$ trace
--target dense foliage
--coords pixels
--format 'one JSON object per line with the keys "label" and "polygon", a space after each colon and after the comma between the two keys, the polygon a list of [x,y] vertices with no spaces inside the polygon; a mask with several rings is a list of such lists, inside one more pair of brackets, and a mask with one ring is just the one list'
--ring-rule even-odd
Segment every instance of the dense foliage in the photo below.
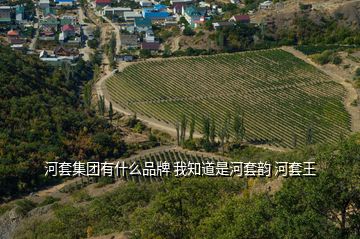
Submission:
{"label": "dense foliage", "polygon": [[0,183],[0,200],[6,197],[13,196],[18,193],[28,191],[47,180],[43,177],[44,171],[44,161],[54,161],[85,160],[89,159],[96,160],[102,160],[106,158],[120,156],[124,150],[124,146],[119,136],[105,120],[95,117],[93,112],[82,108],[80,93],[80,86],[88,79],[92,78],[92,66],[80,60],[76,66],[64,65],[60,68],[53,68],[33,57],[23,57],[7,48],[0,46]]}
{"label": "dense foliage", "polygon": [[310,178],[289,178],[282,180],[282,187],[270,193],[266,190],[256,192],[256,185],[265,185],[256,180],[249,180],[238,178],[172,178],[160,183],[139,184],[129,183],[123,184],[117,189],[82,205],[67,204],[63,206],[54,205],[55,215],[53,219],[44,221],[32,221],[19,231],[16,238],[31,238],[35,235],[41,238],[81,238],[115,232],[127,231],[132,238],[280,238],[358,238],[360,234],[360,187],[360,134],[336,145],[315,147],[291,153],[277,153],[251,149],[235,153],[234,156],[250,160],[264,160],[271,158],[287,161],[315,160],[318,164],[318,176]]}

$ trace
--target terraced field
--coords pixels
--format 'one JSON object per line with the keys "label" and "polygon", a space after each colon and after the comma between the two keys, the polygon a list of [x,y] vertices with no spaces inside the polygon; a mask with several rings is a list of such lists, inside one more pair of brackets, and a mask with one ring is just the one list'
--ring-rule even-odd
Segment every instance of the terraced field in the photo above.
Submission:
{"label": "terraced field", "polygon": [[204,115],[215,117],[217,125],[223,124],[227,112],[233,113],[238,105],[245,114],[246,140],[255,143],[264,142],[287,147],[293,147],[294,136],[297,138],[298,145],[303,145],[306,141],[306,132],[310,127],[313,131],[314,142],[332,142],[338,140],[341,134],[347,134],[350,130],[350,118],[343,104],[345,92],[341,85],[334,82],[325,74],[289,53],[278,49],[271,50],[186,58],[148,61],[131,65],[111,78],[107,80],[106,85],[112,101],[122,108],[151,118],[172,125],[179,120],[181,114],[189,115],[194,114],[197,118],[197,130],[201,129],[201,120]]}

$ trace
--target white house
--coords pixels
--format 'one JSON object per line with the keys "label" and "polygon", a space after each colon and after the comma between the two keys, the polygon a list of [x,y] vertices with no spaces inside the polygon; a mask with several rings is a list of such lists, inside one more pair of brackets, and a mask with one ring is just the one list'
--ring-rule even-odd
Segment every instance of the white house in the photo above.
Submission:
{"label": "white house", "polygon": [[272,1],[267,0],[267,1],[260,3],[259,8],[260,9],[270,9],[271,8],[273,4]]}
{"label": "white house", "polygon": [[132,10],[131,8],[123,7],[115,7],[105,6],[102,11],[101,13],[103,16],[107,16],[109,15],[114,16],[124,17],[124,12],[131,12]]}
{"label": "white house", "polygon": [[133,21],[137,18],[142,18],[142,14],[137,12],[132,11],[130,12],[124,12],[123,14],[125,21]]}
{"label": "white house", "polygon": [[39,3],[39,7],[42,9],[49,8],[50,6],[50,1],[48,0],[40,0]]}
{"label": "white house", "polygon": [[145,34],[145,41],[148,42],[152,43],[155,42],[155,36],[153,31],[151,30],[147,30]]}
{"label": "white house", "polygon": [[141,0],[143,1],[139,1],[141,2],[139,3],[141,7],[151,7],[152,6],[152,2],[147,0]]}

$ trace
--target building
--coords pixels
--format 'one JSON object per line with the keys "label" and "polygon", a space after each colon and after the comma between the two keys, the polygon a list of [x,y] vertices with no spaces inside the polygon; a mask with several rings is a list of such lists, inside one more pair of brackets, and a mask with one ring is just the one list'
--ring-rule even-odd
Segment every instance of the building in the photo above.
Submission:
{"label": "building", "polygon": [[66,48],[63,46],[59,46],[54,49],[54,54],[57,56],[78,56],[79,54],[79,50],[76,48]]}
{"label": "building", "polygon": [[148,18],[136,18],[134,24],[134,26],[137,32],[145,32],[151,29],[152,29],[152,23],[150,19]]}
{"label": "building", "polygon": [[75,1],[73,0],[55,0],[56,5],[59,6],[69,6],[71,7],[75,5]]}
{"label": "building", "polygon": [[124,12],[130,12],[133,10],[130,8],[118,7],[114,7],[114,8],[109,6],[105,6],[102,11],[101,14],[104,16],[117,16],[123,18],[124,16]]}
{"label": "building", "polygon": [[11,23],[11,7],[9,6],[0,6],[0,24],[6,24]]}
{"label": "building", "polygon": [[134,56],[130,55],[119,55],[118,57],[117,55],[117,60],[120,61],[130,62],[134,61]]}
{"label": "building", "polygon": [[145,41],[148,42],[152,43],[155,42],[155,36],[153,31],[151,30],[147,30],[145,34]]}
{"label": "building", "polygon": [[259,9],[270,9],[273,5],[272,1],[268,0],[259,4]]}
{"label": "building", "polygon": [[121,34],[120,37],[120,44],[122,48],[126,49],[137,48],[138,46],[138,39],[137,35]]}
{"label": "building", "polygon": [[21,44],[25,43],[25,40],[21,38],[20,37],[18,32],[14,30],[11,30],[7,32],[8,43],[9,42],[11,44]]}
{"label": "building", "polygon": [[193,3],[193,0],[170,0],[171,5],[173,5],[177,3],[184,3],[189,4]]}
{"label": "building", "polygon": [[56,17],[55,14],[55,10],[53,8],[49,7],[44,9],[43,8],[43,13],[44,17],[48,16],[49,15],[54,15],[52,16]]}
{"label": "building", "polygon": [[50,54],[46,51],[44,50],[40,52],[39,56],[40,60],[44,61],[45,62],[49,63],[53,65],[59,65],[63,63],[61,62],[68,62],[70,63],[79,58],[77,57],[79,56],[57,56],[54,54]]}
{"label": "building", "polygon": [[70,37],[75,36],[75,27],[72,25],[67,24],[63,26],[62,26],[61,30],[64,35],[65,39],[66,38]]}
{"label": "building", "polygon": [[236,15],[232,16],[229,20],[229,22],[233,22],[245,24],[249,24],[250,22],[250,17],[247,15]]}
{"label": "building", "polygon": [[95,5],[98,9],[99,8],[107,6],[110,6],[111,4],[111,0],[95,0]]}
{"label": "building", "polygon": [[221,29],[225,27],[230,27],[235,25],[235,23],[233,22],[216,22],[212,23],[214,29],[217,30]]}
{"label": "building", "polygon": [[160,48],[160,43],[156,42],[143,42],[141,45],[141,49],[148,50],[153,51],[151,52],[158,51]]}
{"label": "building", "polygon": [[141,3],[139,3],[141,7],[144,7],[142,8],[147,7],[151,7],[153,5],[151,1],[143,0],[141,1],[139,2]]}
{"label": "building", "polygon": [[65,15],[61,17],[60,22],[60,26],[69,25],[74,25],[78,24],[77,22],[77,18],[75,16]]}
{"label": "building", "polygon": [[167,11],[167,6],[160,4],[156,4],[158,5],[155,5],[151,8],[143,8],[142,12],[143,18],[147,18],[151,20],[164,20],[170,17],[170,15]]}
{"label": "building", "polygon": [[185,8],[183,6],[183,11],[182,11],[185,18],[192,28],[196,28],[199,24],[203,24],[205,22],[206,8],[200,8],[194,7],[193,5]]}
{"label": "building", "polygon": [[49,8],[50,6],[50,1],[48,0],[40,0],[39,3],[39,7],[42,9]]}
{"label": "building", "polygon": [[16,16],[15,19],[17,23],[19,23],[23,22],[24,18],[25,7],[21,5],[17,5],[16,7],[15,14],[16,12]]}
{"label": "building", "polygon": [[142,14],[141,14],[137,12],[132,11],[130,12],[125,12],[123,13],[124,17],[124,20],[127,21],[135,21],[136,18],[141,18],[143,17]]}

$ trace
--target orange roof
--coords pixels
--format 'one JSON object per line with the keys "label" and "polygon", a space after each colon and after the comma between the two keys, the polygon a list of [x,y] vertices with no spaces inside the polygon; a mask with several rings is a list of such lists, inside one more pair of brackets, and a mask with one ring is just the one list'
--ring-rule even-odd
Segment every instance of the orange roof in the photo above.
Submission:
{"label": "orange roof", "polygon": [[8,31],[7,35],[10,36],[18,36],[18,32],[14,30],[9,30],[11,31]]}

